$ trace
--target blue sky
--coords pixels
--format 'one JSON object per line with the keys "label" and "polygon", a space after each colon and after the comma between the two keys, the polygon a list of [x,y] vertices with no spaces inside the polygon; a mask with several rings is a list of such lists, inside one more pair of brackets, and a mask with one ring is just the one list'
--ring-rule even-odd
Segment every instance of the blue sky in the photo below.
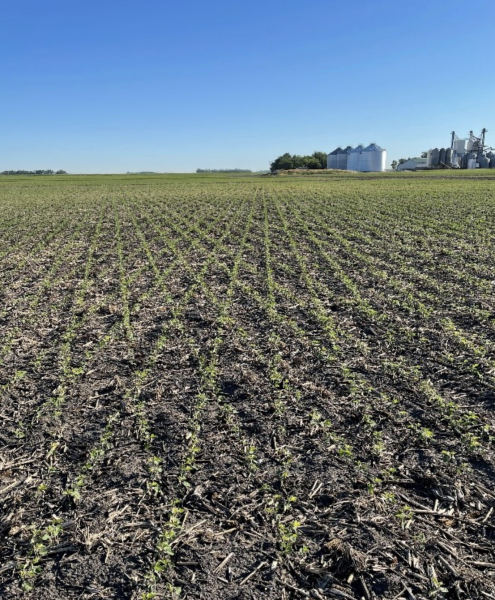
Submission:
{"label": "blue sky", "polygon": [[417,155],[430,147],[448,145],[452,128],[462,135],[488,127],[487,141],[495,146],[495,64],[494,59],[495,1],[483,0],[470,4],[464,0],[417,0],[413,2],[316,0],[307,4],[295,0],[237,2],[224,0],[173,2],[165,0],[117,1],[3,0],[0,21],[0,169],[62,168],[70,172],[117,172],[136,171],[185,172],[203,168],[268,168],[270,160],[285,152],[304,154],[319,150],[331,151],[339,145],[377,142],[388,150],[388,160]]}

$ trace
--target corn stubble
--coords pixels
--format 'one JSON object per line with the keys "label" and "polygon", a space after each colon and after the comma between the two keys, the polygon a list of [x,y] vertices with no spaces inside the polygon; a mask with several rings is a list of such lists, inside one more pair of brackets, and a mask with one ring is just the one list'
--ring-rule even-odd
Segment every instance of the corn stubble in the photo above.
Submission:
{"label": "corn stubble", "polygon": [[298,177],[207,176],[0,178],[0,460],[0,595],[4,598],[259,598],[276,600],[295,598],[485,599],[495,597],[494,505],[495,313],[495,180],[480,177],[316,176]]}

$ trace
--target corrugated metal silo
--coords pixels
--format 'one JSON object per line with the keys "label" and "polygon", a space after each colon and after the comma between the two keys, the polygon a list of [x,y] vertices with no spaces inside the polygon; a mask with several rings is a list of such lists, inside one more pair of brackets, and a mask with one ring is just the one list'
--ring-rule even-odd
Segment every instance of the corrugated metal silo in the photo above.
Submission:
{"label": "corrugated metal silo", "polygon": [[337,156],[341,151],[342,153],[342,148],[338,147],[334,151],[327,155],[327,169],[337,169]]}
{"label": "corrugated metal silo", "polygon": [[386,170],[386,151],[375,143],[373,143],[364,149],[360,157],[359,166],[359,170],[363,172],[381,172]]}
{"label": "corrugated metal silo", "polygon": [[351,150],[348,157],[348,163],[347,170],[360,171],[360,158],[364,148],[361,144]]}
{"label": "corrugated metal silo", "polygon": [[352,148],[351,146],[348,146],[337,155],[337,168],[343,170],[347,170],[348,166],[348,158]]}
{"label": "corrugated metal silo", "polygon": [[437,148],[435,148],[431,150],[431,167],[437,167],[439,164],[439,149]]}
{"label": "corrugated metal silo", "polygon": [[447,148],[445,154],[445,164],[449,165],[447,166],[452,166],[453,162],[453,151],[451,148]]}
{"label": "corrugated metal silo", "polygon": [[495,153],[491,152],[490,151],[487,155],[487,157],[490,161],[490,163],[489,167],[491,168],[495,168]]}
{"label": "corrugated metal silo", "polygon": [[439,151],[439,165],[441,165],[445,164],[446,158],[446,150],[445,148],[441,148]]}
{"label": "corrugated metal silo", "polygon": [[477,159],[477,154],[473,152],[469,152],[464,156],[465,164],[466,168],[471,169],[477,168],[476,167]]}
{"label": "corrugated metal silo", "polygon": [[431,168],[432,164],[432,151],[430,148],[427,153],[427,167],[430,168]]}
{"label": "corrugated metal silo", "polygon": [[477,162],[479,163],[479,168],[481,168],[486,169],[490,167],[490,160],[485,153],[479,153]]}

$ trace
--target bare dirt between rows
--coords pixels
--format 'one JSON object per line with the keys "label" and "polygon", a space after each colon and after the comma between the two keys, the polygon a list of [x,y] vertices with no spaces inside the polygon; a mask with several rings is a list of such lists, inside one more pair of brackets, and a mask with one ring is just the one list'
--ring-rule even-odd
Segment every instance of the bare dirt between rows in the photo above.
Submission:
{"label": "bare dirt between rows", "polygon": [[[180,183],[85,190],[85,215],[79,236],[51,242],[32,261],[32,270],[8,257],[9,275],[1,291],[5,312],[0,314],[0,595],[5,599],[182,598],[213,600],[274,600],[308,598],[423,600],[482,600],[495,597],[495,422],[494,292],[487,283],[493,275],[495,202],[490,185],[483,182],[483,204],[475,194],[459,199],[466,183],[421,181],[419,193],[407,187],[408,203],[397,202],[392,215],[388,198],[397,182],[384,177],[375,188],[362,181],[286,183],[253,177],[242,182]],[[429,240],[440,240],[434,256],[422,250],[421,221],[427,225]],[[22,190],[17,211],[22,216],[33,201],[28,188]],[[478,269],[474,258],[481,239],[486,250]],[[440,209],[425,199],[432,191],[443,199]],[[457,285],[454,269],[459,269],[471,287]],[[461,243],[473,249],[466,257],[453,251]],[[46,195],[68,211],[64,195]],[[389,271],[382,275],[387,246],[391,248]],[[368,242],[351,235],[353,221]],[[458,219],[459,203],[473,218]],[[437,294],[453,285],[458,296]],[[52,262],[63,248],[69,259]]]}

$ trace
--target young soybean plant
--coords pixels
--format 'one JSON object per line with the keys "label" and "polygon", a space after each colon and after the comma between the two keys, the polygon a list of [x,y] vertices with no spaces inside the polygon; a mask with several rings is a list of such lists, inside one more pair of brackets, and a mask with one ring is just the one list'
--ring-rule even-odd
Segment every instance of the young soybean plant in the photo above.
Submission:
{"label": "young soybean plant", "polygon": [[[222,326],[233,298],[233,293],[241,264],[243,260],[243,251],[253,218],[254,206],[253,201],[231,274],[231,279],[224,302],[220,306],[220,312],[218,320],[218,331],[213,343],[209,356],[205,356],[198,353],[202,391],[197,395],[196,400],[188,426],[188,445],[179,470],[178,482],[186,489],[190,487],[189,478],[190,473],[196,468],[196,458],[201,450],[200,425],[202,415],[207,402],[218,393],[217,375],[218,353],[223,341],[224,332]],[[150,572],[146,576],[148,583],[148,591],[143,592],[143,597],[153,597],[158,580],[167,573],[173,554],[173,543],[181,528],[180,516],[182,513],[181,498],[178,494],[173,501],[168,520],[165,525],[155,551],[157,557]],[[202,278],[202,271],[196,275],[197,284],[190,288],[191,294]],[[196,343],[193,339],[189,337],[189,344],[195,348]],[[218,242],[219,246],[226,232]],[[174,588],[168,583],[169,590]],[[203,271],[208,267],[207,263]]]}

